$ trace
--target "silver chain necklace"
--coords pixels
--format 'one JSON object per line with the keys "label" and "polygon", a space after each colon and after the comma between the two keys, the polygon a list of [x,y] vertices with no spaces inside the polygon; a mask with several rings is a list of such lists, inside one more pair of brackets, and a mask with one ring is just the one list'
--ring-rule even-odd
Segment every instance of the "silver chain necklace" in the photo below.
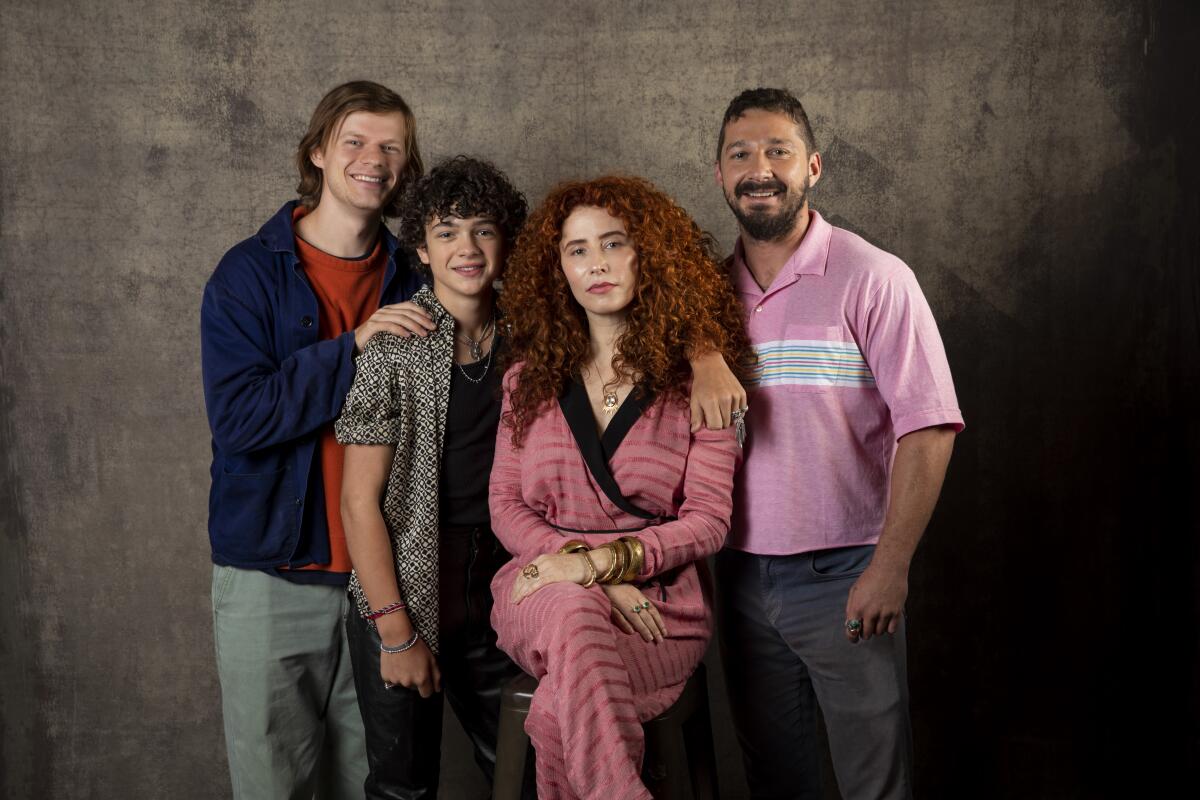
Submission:
{"label": "silver chain necklace", "polygon": [[495,348],[493,347],[488,353],[481,373],[478,378],[472,378],[464,368],[462,364],[455,362],[459,370],[465,379],[474,384],[478,384],[482,382],[487,375]]}
{"label": "silver chain necklace", "polygon": [[457,334],[465,341],[469,348],[471,356],[473,362],[479,362],[483,357],[483,345],[493,332],[494,326],[494,314],[484,327],[478,340],[475,340],[465,333]]}
{"label": "silver chain necklace", "polygon": [[463,333],[457,335],[469,346],[472,362],[476,364],[484,360],[483,370],[476,379],[469,375],[461,363],[455,362],[464,378],[475,385],[482,382],[488,373],[495,348],[494,345],[488,353],[485,361],[482,350],[483,345],[493,333],[495,317],[494,313],[484,327],[478,341]]}

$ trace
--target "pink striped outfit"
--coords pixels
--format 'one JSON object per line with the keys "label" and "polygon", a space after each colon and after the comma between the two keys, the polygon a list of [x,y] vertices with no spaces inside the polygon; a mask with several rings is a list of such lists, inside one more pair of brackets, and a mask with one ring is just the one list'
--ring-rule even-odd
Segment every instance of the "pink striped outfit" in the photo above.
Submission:
{"label": "pink striped outfit", "polygon": [[[689,409],[682,402],[657,400],[636,420],[607,463],[625,497],[644,510],[676,519],[637,531],[645,549],[645,563],[639,579],[644,593],[659,609],[669,636],[659,645],[622,632],[611,621],[609,600],[598,585],[586,589],[575,583],[553,583],[514,605],[508,597],[521,568],[540,554],[556,552],[569,537],[597,546],[624,533],[578,534],[553,527],[598,531],[642,528],[646,522],[617,508],[595,482],[558,405],[552,404],[527,428],[522,448],[515,449],[503,422],[499,431],[490,486],[492,529],[514,558],[494,577],[492,622],[501,648],[539,682],[525,727],[536,750],[538,798],[603,798],[609,800],[651,797],[639,778],[644,746],[641,723],[658,715],[674,702],[704,653],[713,629],[707,588],[694,562],[718,551],[728,534],[733,474],[741,455],[732,430],[689,432]],[[504,413],[509,411],[512,370],[505,380]]]}

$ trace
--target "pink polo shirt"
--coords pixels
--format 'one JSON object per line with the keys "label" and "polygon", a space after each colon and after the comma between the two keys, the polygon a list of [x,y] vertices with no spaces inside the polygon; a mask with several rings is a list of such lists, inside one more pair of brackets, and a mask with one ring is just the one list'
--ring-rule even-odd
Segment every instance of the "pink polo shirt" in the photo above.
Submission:
{"label": "pink polo shirt", "polygon": [[877,542],[886,512],[890,470],[897,440],[911,431],[947,423],[959,431],[964,427],[945,354],[933,316],[911,270],[899,259],[843,229],[833,227],[814,211],[804,239],[767,290],[762,291],[745,265],[740,239],[733,254],[732,277],[747,312],[749,336],[759,358],[756,375],[749,388],[748,439],[736,486],[733,521],[728,547],[758,554],[780,555]]}

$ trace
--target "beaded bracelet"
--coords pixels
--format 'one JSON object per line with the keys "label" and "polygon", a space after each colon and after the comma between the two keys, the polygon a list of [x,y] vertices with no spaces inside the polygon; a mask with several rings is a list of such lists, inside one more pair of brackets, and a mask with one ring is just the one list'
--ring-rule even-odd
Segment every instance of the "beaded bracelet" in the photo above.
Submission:
{"label": "beaded bracelet", "polygon": [[375,611],[369,612],[364,618],[367,620],[375,620],[381,617],[406,608],[406,604],[402,601],[398,601],[385,606]]}
{"label": "beaded bracelet", "polygon": [[410,638],[400,645],[393,647],[389,647],[380,641],[380,652],[390,654],[399,654],[407,651],[415,645],[419,638],[419,633],[414,629]]}

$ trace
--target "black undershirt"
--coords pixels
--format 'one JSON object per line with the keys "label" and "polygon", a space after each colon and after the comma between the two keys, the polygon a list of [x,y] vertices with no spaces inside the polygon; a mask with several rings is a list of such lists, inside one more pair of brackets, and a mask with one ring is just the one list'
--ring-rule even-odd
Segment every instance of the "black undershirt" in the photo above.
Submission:
{"label": "black undershirt", "polygon": [[[488,484],[494,456],[495,442],[501,407],[501,376],[497,359],[503,340],[494,341],[492,355],[473,364],[453,365],[440,477],[440,521],[443,526],[464,527],[476,526],[489,527]],[[464,371],[474,379],[480,377],[486,363],[488,372],[478,384],[463,376]]]}

